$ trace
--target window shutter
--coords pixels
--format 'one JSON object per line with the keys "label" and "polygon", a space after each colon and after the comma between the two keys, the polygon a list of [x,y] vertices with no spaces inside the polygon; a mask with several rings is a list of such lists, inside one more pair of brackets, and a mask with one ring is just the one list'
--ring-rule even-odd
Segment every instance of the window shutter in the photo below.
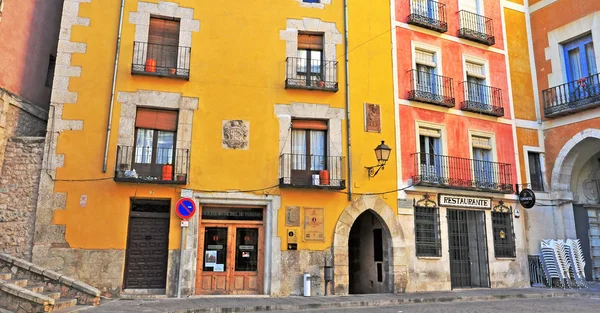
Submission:
{"label": "window shutter", "polygon": [[485,73],[483,65],[469,62],[466,62],[466,66],[467,76],[475,77],[481,79],[486,79]]}
{"label": "window shutter", "polygon": [[317,50],[323,50],[323,35],[317,34],[305,34],[302,33],[298,34],[298,49]]}
{"label": "window shutter", "polygon": [[326,120],[293,120],[292,123],[292,128],[295,129],[303,129],[322,130],[326,130],[328,129]]}
{"label": "window shutter", "polygon": [[492,150],[492,146],[490,140],[490,138],[481,137],[477,136],[473,136],[472,139],[472,144],[473,148],[477,148],[487,150]]}
{"label": "window shutter", "polygon": [[139,108],[137,111],[136,122],[136,128],[142,128],[159,130],[170,131],[177,131],[177,122],[178,116],[177,111],[154,110],[152,109]]}
{"label": "window shutter", "polygon": [[415,62],[418,64],[425,65],[429,67],[436,67],[435,58],[434,59],[435,54],[434,53],[421,50],[415,50]]}
{"label": "window shutter", "polygon": [[439,130],[430,128],[420,127],[419,130],[419,135],[424,136],[436,138],[441,138],[441,135]]}
{"label": "window shutter", "polygon": [[180,22],[175,20],[170,20],[158,18],[150,18],[150,23],[148,41],[149,44],[155,44],[177,46],[179,45],[179,36]]}

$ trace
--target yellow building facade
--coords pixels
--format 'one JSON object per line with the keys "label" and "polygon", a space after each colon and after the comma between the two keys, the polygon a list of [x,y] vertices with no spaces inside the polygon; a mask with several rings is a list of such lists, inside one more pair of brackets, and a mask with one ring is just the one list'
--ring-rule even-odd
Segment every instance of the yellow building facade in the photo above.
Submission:
{"label": "yellow building facade", "polygon": [[[108,295],[137,294],[177,294],[179,281],[181,295],[208,294],[256,294],[283,295],[302,294],[303,273],[312,275],[312,294],[399,291],[405,287],[406,267],[402,265],[401,230],[384,222],[397,213],[397,179],[391,41],[390,2],[348,0],[346,14],[343,0],[304,1],[300,0],[233,2],[130,0],[121,1],[65,0],[36,218],[33,261],[96,286]],[[357,281],[349,261],[351,228],[360,215],[363,234],[372,240],[376,256],[357,270],[375,284]],[[183,229],[175,204],[180,197],[191,197],[198,210]],[[371,178],[366,167],[379,164],[374,149],[383,141],[392,150],[387,165]],[[332,266],[335,279],[325,287],[325,266]],[[346,82],[346,55],[350,72]]]}

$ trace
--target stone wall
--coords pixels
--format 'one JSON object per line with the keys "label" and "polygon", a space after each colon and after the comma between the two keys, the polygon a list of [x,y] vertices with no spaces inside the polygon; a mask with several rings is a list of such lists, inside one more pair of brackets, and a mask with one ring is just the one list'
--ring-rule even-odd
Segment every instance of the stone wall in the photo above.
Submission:
{"label": "stone wall", "polygon": [[44,137],[13,137],[8,140],[4,153],[4,162],[0,179],[0,235],[0,252],[7,253],[14,256],[30,260],[32,255],[33,235],[35,219],[35,212],[43,153]]}

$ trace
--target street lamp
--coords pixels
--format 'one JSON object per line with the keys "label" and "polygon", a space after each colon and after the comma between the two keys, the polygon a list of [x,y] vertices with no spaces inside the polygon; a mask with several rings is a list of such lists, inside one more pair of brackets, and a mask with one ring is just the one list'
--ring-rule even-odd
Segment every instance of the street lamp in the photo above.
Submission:
{"label": "street lamp", "polygon": [[375,177],[381,169],[383,169],[385,165],[389,158],[392,149],[385,144],[383,140],[382,140],[380,145],[377,146],[374,150],[378,161],[378,165],[369,167],[365,167],[368,171],[369,177]]}

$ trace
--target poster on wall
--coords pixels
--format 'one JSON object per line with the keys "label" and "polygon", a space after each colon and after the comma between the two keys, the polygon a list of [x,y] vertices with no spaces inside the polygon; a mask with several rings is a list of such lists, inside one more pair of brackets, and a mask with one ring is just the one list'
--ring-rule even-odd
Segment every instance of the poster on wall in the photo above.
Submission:
{"label": "poster on wall", "polygon": [[213,250],[208,250],[206,251],[205,252],[205,267],[215,267],[217,260],[217,251]]}
{"label": "poster on wall", "polygon": [[321,208],[304,208],[304,241],[324,241],[324,210]]}

